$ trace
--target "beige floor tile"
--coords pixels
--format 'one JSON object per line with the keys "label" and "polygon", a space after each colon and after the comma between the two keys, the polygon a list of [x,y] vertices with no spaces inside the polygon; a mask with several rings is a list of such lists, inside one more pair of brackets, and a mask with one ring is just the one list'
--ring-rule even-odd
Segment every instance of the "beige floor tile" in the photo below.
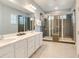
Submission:
{"label": "beige floor tile", "polygon": [[76,49],[75,45],[71,44],[62,43],[50,42],[46,42],[46,40],[43,44],[43,46],[31,57],[34,58],[75,58],[76,56]]}

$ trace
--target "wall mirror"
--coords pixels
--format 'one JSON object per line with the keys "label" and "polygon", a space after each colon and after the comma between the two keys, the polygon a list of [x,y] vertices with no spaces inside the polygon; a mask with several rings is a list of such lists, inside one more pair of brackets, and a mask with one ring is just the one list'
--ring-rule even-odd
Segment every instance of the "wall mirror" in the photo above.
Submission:
{"label": "wall mirror", "polygon": [[2,21],[0,27],[0,35],[4,35],[8,34],[17,33],[28,31],[31,31],[35,29],[35,21],[34,17],[29,17],[21,15],[16,15],[12,14],[10,17],[10,20],[6,20],[8,19]]}

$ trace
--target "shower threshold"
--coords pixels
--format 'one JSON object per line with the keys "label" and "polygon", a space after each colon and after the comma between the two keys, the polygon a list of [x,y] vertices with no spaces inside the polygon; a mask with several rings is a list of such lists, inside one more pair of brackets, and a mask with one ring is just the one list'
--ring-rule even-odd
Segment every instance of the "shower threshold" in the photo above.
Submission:
{"label": "shower threshold", "polygon": [[59,37],[59,42],[70,43],[74,43],[75,45],[75,41],[71,38],[62,38],[64,39],[60,38]]}

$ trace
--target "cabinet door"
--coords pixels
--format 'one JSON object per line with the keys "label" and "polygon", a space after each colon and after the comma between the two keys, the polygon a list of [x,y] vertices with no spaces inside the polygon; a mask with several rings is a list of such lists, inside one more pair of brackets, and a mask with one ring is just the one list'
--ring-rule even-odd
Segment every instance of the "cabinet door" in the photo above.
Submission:
{"label": "cabinet door", "polygon": [[40,46],[42,46],[43,42],[43,33],[41,33],[40,32],[39,37]]}
{"label": "cabinet door", "polygon": [[3,56],[0,57],[3,58],[9,58],[10,57],[9,54],[7,54]]}
{"label": "cabinet door", "polygon": [[13,53],[8,53],[2,56],[0,57],[3,58],[14,58],[14,57]]}
{"label": "cabinet door", "polygon": [[14,49],[13,45],[9,45],[5,46],[1,48],[0,49],[0,56],[4,58],[13,58],[14,56]]}
{"label": "cabinet door", "polygon": [[18,58],[24,58],[25,56],[24,52],[24,48],[16,48],[15,51],[15,57]]}
{"label": "cabinet door", "polygon": [[25,54],[24,48],[25,50],[25,41],[23,40],[21,40],[15,43],[15,57],[18,58],[24,58],[25,56],[24,52]]}
{"label": "cabinet door", "polygon": [[34,37],[30,37],[28,40],[28,57],[29,57],[34,53],[35,49],[34,42],[35,44]]}
{"label": "cabinet door", "polygon": [[25,52],[25,58],[29,57],[28,56],[28,46],[27,39],[25,39],[25,50],[24,48]]}
{"label": "cabinet door", "polygon": [[35,50],[37,50],[40,46],[40,40],[39,35],[36,35],[35,38]]}
{"label": "cabinet door", "polygon": [[35,48],[36,50],[41,46],[43,41],[42,42],[43,38],[42,33],[41,33],[37,35],[36,34],[35,41]]}

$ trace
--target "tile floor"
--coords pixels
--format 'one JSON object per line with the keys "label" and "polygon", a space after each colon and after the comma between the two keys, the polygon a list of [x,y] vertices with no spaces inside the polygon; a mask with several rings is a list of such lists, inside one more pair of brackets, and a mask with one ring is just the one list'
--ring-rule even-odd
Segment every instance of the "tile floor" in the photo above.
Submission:
{"label": "tile floor", "polygon": [[41,46],[39,50],[38,48],[38,51],[35,53],[34,54],[32,57],[33,58],[75,58],[76,56],[76,48],[74,44],[60,43],[52,42],[48,42],[44,41],[43,44],[42,48]]}
{"label": "tile floor", "polygon": [[76,41],[71,38],[62,38],[64,39],[60,38],[59,41],[68,42],[73,42],[74,43]]}

